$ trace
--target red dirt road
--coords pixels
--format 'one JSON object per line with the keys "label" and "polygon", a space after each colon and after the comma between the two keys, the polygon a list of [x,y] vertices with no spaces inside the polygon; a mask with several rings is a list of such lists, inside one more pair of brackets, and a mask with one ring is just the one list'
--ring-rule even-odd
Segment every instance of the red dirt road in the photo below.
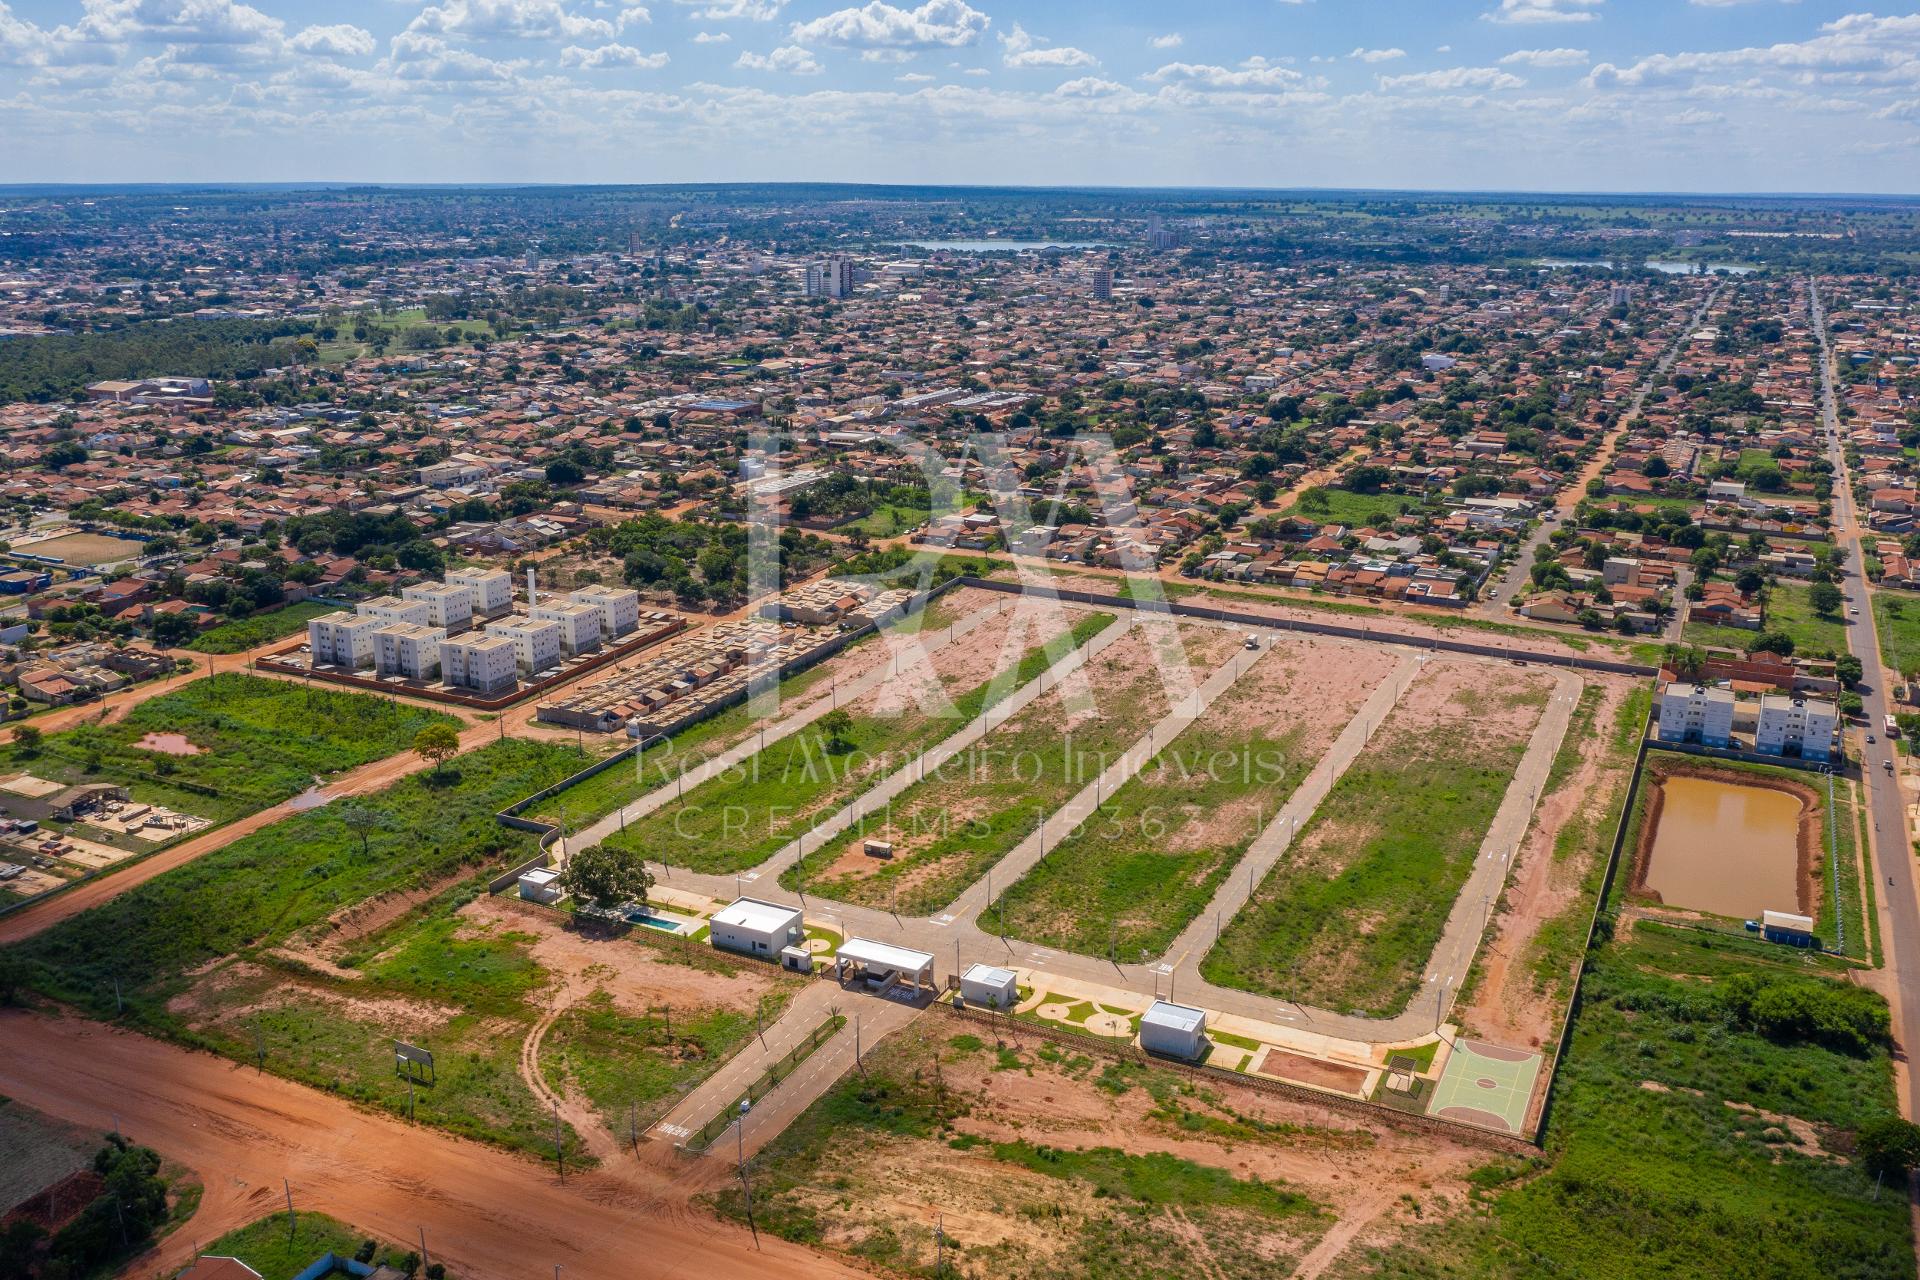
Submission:
{"label": "red dirt road", "polygon": [[[551,1167],[366,1112],[320,1092],[151,1039],[76,1019],[12,1012],[0,1014],[0,1092],[58,1118],[108,1131],[117,1119],[128,1136],[197,1171],[206,1193],[195,1217],[127,1269],[130,1276],[170,1275],[217,1235],[283,1207],[282,1178],[290,1182],[296,1208],[326,1213],[398,1245],[415,1242],[424,1227],[430,1257],[462,1277],[543,1277],[561,1263],[565,1280],[697,1277],[701,1280],[863,1276],[842,1263],[763,1235],[759,1254],[747,1232],[689,1210],[685,1198],[699,1187],[671,1163],[655,1168],[627,1155],[588,1175],[570,1174],[562,1187]],[[679,1160],[662,1143],[642,1148],[652,1159]]]}

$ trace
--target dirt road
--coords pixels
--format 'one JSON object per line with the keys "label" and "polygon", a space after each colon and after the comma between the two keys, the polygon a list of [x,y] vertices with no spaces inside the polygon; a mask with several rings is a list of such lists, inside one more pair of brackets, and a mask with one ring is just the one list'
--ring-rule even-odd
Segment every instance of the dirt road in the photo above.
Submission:
{"label": "dirt road", "polygon": [[686,1198],[701,1180],[681,1178],[680,1158],[663,1144],[642,1144],[662,1164],[643,1164],[630,1155],[559,1185],[554,1171],[489,1148],[370,1114],[320,1092],[145,1038],[80,1020],[11,1012],[0,1015],[0,1092],[59,1118],[109,1131],[117,1121],[129,1136],[196,1170],[206,1186],[196,1217],[128,1269],[131,1276],[170,1275],[217,1235],[282,1207],[282,1178],[290,1182],[295,1208],[324,1212],[384,1239],[407,1245],[424,1229],[430,1256],[461,1277],[544,1277],[559,1263],[567,1280],[697,1277],[701,1280],[861,1276],[853,1268],[763,1235],[759,1254],[747,1232],[692,1211]]}

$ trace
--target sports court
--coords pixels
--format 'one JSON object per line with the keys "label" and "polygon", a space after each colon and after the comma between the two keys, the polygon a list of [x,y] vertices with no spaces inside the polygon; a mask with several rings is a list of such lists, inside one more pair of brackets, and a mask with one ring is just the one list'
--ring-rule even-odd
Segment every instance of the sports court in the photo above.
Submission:
{"label": "sports court", "polygon": [[1429,1109],[1430,1115],[1518,1135],[1525,1121],[1529,1098],[1541,1064],[1541,1056],[1460,1038],[1456,1039]]}

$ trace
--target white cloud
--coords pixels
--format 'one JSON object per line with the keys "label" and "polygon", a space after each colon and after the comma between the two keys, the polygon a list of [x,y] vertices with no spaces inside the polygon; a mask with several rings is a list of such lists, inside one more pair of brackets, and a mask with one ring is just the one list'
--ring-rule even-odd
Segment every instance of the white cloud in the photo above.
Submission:
{"label": "white cloud", "polygon": [[929,74],[918,72],[907,72],[894,77],[897,82],[912,84],[918,84],[931,82],[936,78]]}
{"label": "white cloud", "polygon": [[588,70],[638,69],[656,69],[669,63],[669,54],[662,52],[649,54],[630,46],[614,43],[594,48],[570,46],[563,50],[560,59],[562,66]]}
{"label": "white cloud", "polygon": [[438,35],[407,31],[393,38],[384,68],[396,79],[430,85],[498,86],[516,81],[523,62],[498,61],[450,45]]}
{"label": "white cloud", "polygon": [[1582,23],[1597,20],[1598,14],[1594,11],[1601,7],[1605,0],[1501,0],[1499,9],[1481,14],[1484,20],[1498,23],[1523,25],[1565,23]]}
{"label": "white cloud", "polygon": [[703,31],[698,33],[691,39],[694,44],[722,44],[730,42],[732,38],[730,34],[725,32],[713,33]]}
{"label": "white cloud", "polygon": [[1920,81],[1920,13],[1882,18],[1869,14],[1852,14],[1822,25],[1818,36],[1802,41],[1718,51],[1652,55],[1622,68],[1606,62],[1594,67],[1587,82],[1597,88],[1684,87],[1719,72],[1746,75],[1772,72],[1851,84],[1864,78],[1910,82]]}
{"label": "white cloud", "polygon": [[741,69],[807,75],[820,74],[824,69],[807,49],[796,45],[778,47],[769,54],[743,52],[735,61],[734,66]]}
{"label": "white cloud", "polygon": [[1357,47],[1348,55],[1349,59],[1357,60],[1367,63],[1377,63],[1395,60],[1406,56],[1406,51],[1400,48],[1370,49],[1362,47]]}
{"label": "white cloud", "polygon": [[1516,51],[1498,59],[1501,65],[1520,65],[1539,68],[1553,68],[1587,64],[1590,53],[1584,49],[1564,48],[1523,50]]}
{"label": "white cloud", "polygon": [[288,44],[298,52],[331,56],[364,56],[372,53],[376,44],[371,33],[361,28],[347,24],[324,26],[310,26],[297,33]]}
{"label": "white cloud", "polygon": [[870,0],[864,7],[843,9],[792,27],[790,35],[798,44],[821,43],[851,49],[892,49],[910,51],[969,46],[977,43],[990,24],[990,17],[961,0],[928,0],[915,9],[899,8],[880,0]]}
{"label": "white cloud", "polygon": [[789,0],[675,0],[676,5],[699,6],[692,17],[702,20],[723,21],[736,20],[769,21],[779,16]]}
{"label": "white cloud", "polygon": [[1456,68],[1380,78],[1379,82],[1382,90],[1405,89],[1447,91],[1467,89],[1497,90],[1519,88],[1526,84],[1523,79],[1493,67],[1477,68]]}
{"label": "white cloud", "polygon": [[588,17],[568,11],[559,0],[444,0],[438,4],[427,6],[409,25],[407,31],[478,40],[519,39],[537,40],[595,38],[609,41],[631,22],[645,22],[650,17],[646,9],[637,6],[624,9],[615,20]]}
{"label": "white cloud", "polygon": [[1010,33],[999,36],[1003,49],[1003,64],[1010,68],[1048,68],[1063,69],[1097,65],[1098,60],[1087,52],[1070,46],[1044,47],[1045,42],[1035,38],[1016,21]]}
{"label": "white cloud", "polygon": [[1181,47],[1184,42],[1183,34],[1176,32],[1172,32],[1150,37],[1147,42],[1149,48],[1161,50]]}
{"label": "white cloud", "polygon": [[1262,57],[1255,56],[1244,61],[1235,69],[1206,64],[1176,63],[1167,64],[1146,75],[1146,79],[1165,84],[1184,85],[1212,89],[1267,89],[1288,88],[1301,84],[1305,79],[1300,73]]}

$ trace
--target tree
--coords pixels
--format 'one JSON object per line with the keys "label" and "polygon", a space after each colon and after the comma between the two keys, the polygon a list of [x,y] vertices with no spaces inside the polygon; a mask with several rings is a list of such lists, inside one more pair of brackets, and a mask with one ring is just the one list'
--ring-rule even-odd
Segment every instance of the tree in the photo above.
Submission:
{"label": "tree", "polygon": [[1895,1115],[1886,1114],[1864,1122],[1856,1133],[1857,1146],[1867,1170],[1878,1176],[1901,1178],[1920,1165],[1920,1127]]}
{"label": "tree", "polygon": [[40,749],[43,739],[43,733],[38,727],[31,725],[21,725],[14,730],[13,742],[25,753],[35,753]]}
{"label": "tree", "polygon": [[1767,632],[1755,636],[1747,645],[1747,653],[1764,652],[1772,652],[1784,657],[1791,657],[1796,647],[1791,637],[1779,632]]}
{"label": "tree", "polygon": [[150,628],[152,641],[163,648],[173,647],[191,639],[198,629],[193,617],[184,613],[160,613],[155,616]]}
{"label": "tree", "polygon": [[1707,658],[1705,651],[1695,645],[1667,644],[1664,653],[1664,663],[1680,681],[1696,682],[1704,675]]}
{"label": "tree", "polygon": [[[369,839],[371,834],[385,825],[384,815],[358,804],[348,804],[340,809],[338,816],[342,824],[361,841],[363,856],[369,852]],[[419,750],[417,737],[415,750]]]}
{"label": "tree", "polygon": [[436,775],[440,772],[446,762],[454,757],[459,751],[459,737],[453,727],[444,723],[436,723],[423,727],[415,736],[412,746],[413,751],[433,765]]}
{"label": "tree", "polygon": [[823,716],[819,722],[820,729],[825,733],[828,752],[835,754],[845,754],[855,747],[851,735],[854,725],[852,718],[845,710],[836,709]]}
{"label": "tree", "polygon": [[1835,674],[1842,684],[1850,688],[1855,685],[1863,678],[1864,670],[1861,660],[1852,654],[1843,654],[1835,661]]}
{"label": "tree", "polygon": [[560,884],[567,893],[603,909],[610,909],[626,902],[645,903],[654,880],[641,856],[636,851],[603,844],[596,844],[574,852],[560,872]]}
{"label": "tree", "polygon": [[1827,582],[1816,582],[1809,587],[1809,601],[1816,614],[1829,617],[1837,616],[1845,598],[1839,587]]}

